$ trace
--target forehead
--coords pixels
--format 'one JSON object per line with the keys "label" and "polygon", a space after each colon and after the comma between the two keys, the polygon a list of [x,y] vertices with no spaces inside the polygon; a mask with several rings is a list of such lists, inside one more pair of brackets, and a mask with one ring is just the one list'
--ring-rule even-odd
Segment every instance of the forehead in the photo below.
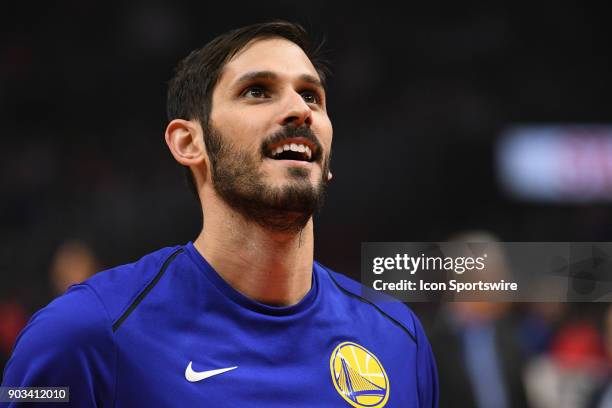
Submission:
{"label": "forehead", "polygon": [[302,49],[296,44],[283,38],[255,39],[248,44],[226,63],[220,78],[219,84],[230,84],[242,75],[251,71],[271,71],[281,76],[294,77],[298,77],[307,74],[319,78],[318,74],[312,63]]}

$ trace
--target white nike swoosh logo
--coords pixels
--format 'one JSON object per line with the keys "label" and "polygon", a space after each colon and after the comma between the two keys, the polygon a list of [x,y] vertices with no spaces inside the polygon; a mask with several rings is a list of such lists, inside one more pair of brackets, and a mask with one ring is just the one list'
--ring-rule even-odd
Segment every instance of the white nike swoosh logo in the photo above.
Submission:
{"label": "white nike swoosh logo", "polygon": [[231,367],[212,370],[197,372],[192,369],[192,361],[190,361],[185,371],[185,378],[190,382],[197,382],[213,376],[221,374],[238,368],[237,366]]}

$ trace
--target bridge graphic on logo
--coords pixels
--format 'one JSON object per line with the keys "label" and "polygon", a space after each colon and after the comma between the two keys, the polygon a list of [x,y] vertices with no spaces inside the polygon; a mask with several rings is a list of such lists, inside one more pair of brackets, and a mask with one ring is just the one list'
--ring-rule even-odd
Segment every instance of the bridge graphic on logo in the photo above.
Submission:
{"label": "bridge graphic on logo", "polygon": [[337,345],[331,353],[330,362],[331,381],[339,396],[354,408],[382,408],[387,404],[390,394],[390,383],[386,372],[380,361],[375,355],[364,347],[354,342],[346,341]]}
{"label": "bridge graphic on logo", "polygon": [[357,398],[361,396],[378,396],[383,397],[387,390],[379,386],[370,381],[350,366],[342,356],[341,358],[341,369],[336,378],[336,382],[341,390],[347,398],[356,403],[360,403]]}

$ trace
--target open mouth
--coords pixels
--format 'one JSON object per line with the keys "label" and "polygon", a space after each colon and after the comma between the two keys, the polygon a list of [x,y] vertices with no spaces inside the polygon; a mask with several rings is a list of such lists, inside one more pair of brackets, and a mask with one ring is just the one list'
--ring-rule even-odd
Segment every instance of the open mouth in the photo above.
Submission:
{"label": "open mouth", "polygon": [[272,145],[267,149],[266,156],[274,160],[291,160],[307,162],[313,162],[315,157],[316,147],[311,142],[304,138],[299,137],[297,138],[292,138],[286,139],[279,143]]}

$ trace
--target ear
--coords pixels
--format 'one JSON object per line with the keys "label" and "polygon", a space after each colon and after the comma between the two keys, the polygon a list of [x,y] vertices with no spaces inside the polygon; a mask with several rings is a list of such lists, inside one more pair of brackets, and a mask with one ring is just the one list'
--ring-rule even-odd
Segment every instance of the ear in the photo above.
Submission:
{"label": "ear", "polygon": [[165,134],[165,140],[175,160],[184,166],[204,168],[201,164],[205,162],[205,151],[203,139],[203,133],[201,125],[196,121],[189,121],[181,119],[174,119],[168,124]]}

